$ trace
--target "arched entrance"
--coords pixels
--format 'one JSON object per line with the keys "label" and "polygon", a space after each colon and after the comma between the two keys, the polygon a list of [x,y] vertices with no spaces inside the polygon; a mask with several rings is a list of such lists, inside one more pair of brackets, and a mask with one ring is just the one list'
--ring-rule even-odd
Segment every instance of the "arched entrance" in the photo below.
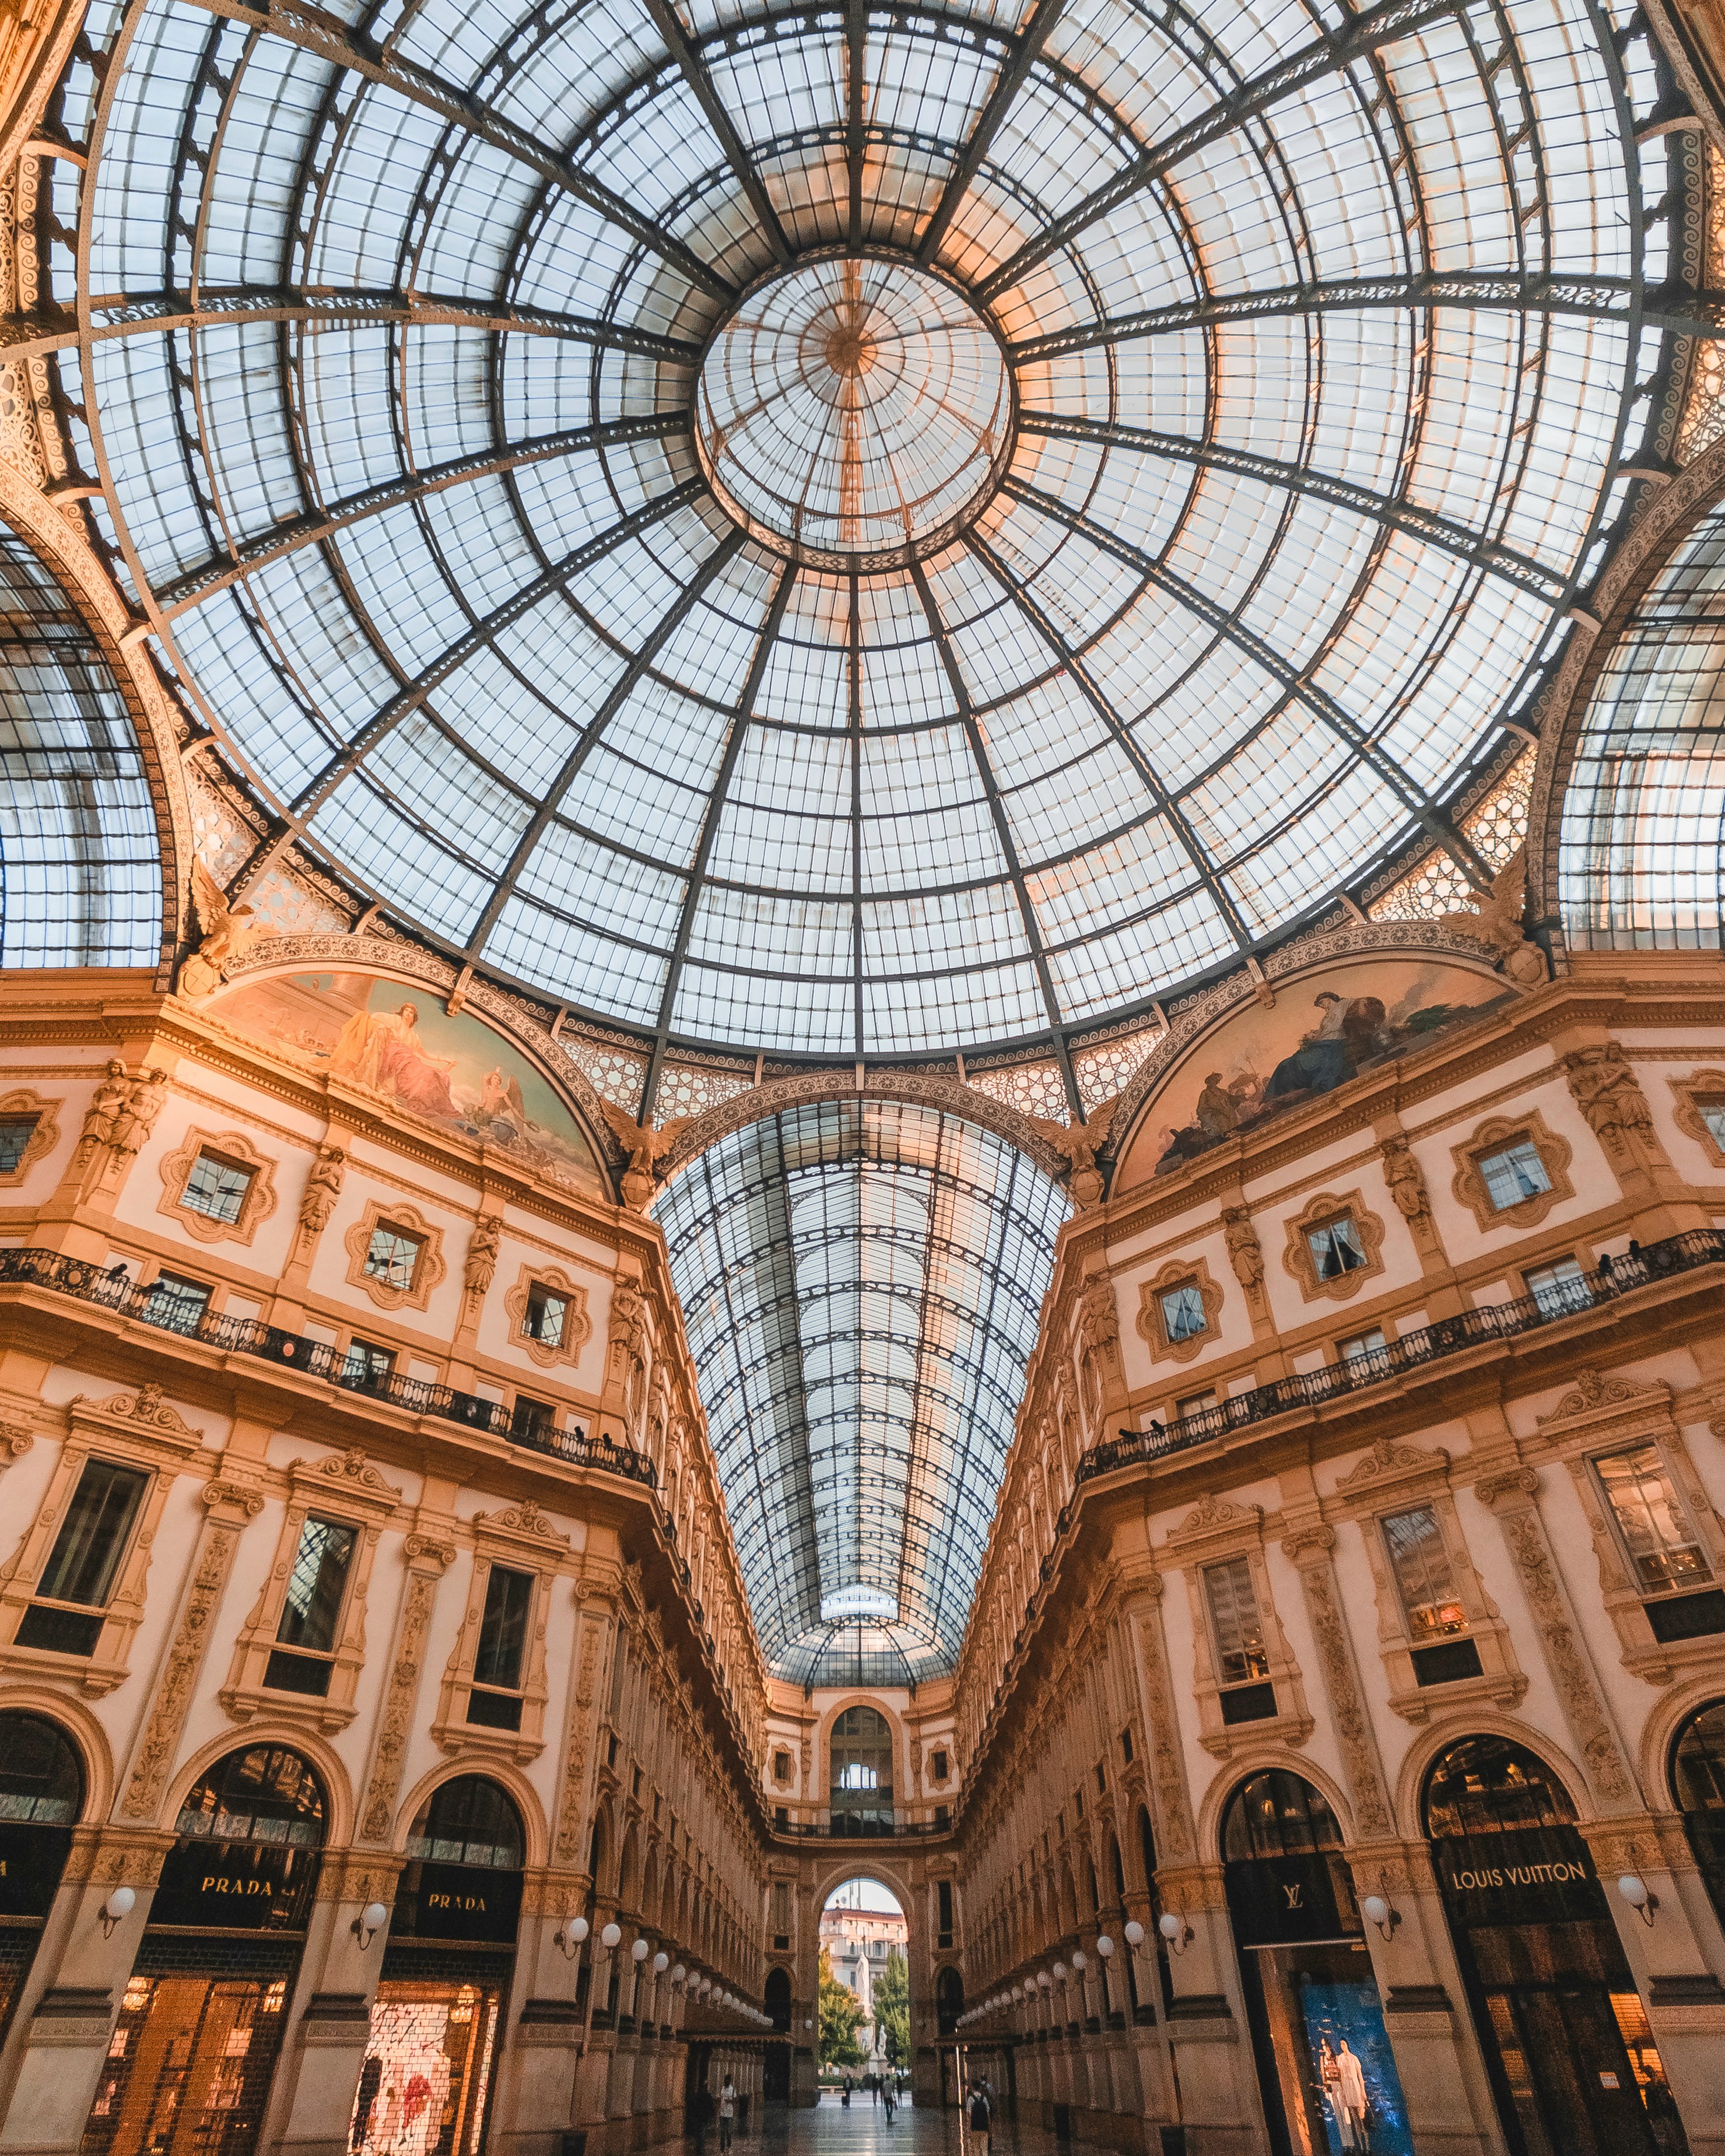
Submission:
{"label": "arched entrance", "polygon": [[1327,2156],[1333,2149],[1370,2147],[1375,2156],[1414,2156],[1405,2107],[1337,1817],[1321,1792],[1298,1775],[1276,1768],[1253,1776],[1233,1792],[1223,1816],[1222,1844],[1226,1889],[1267,2124],[1276,2156]]}
{"label": "arched entrance", "polygon": [[769,2043],[764,2047],[762,2064],[762,2097],[768,2102],[788,2102],[791,2093],[793,1985],[789,1969],[781,1965],[769,1970],[763,1989],[763,2005],[776,2035],[785,2040]]}
{"label": "arched entrance", "polygon": [[817,2068],[823,2086],[843,2091],[846,2081],[865,2103],[878,2101],[881,2084],[890,2076],[896,2085],[911,2071],[909,1951],[910,1916],[898,1892],[875,1876],[858,1876],[843,1880],[828,1892],[819,1922],[818,2005],[814,2036]]}
{"label": "arched entrance", "polygon": [[474,2156],[484,2141],[500,2014],[511,1976],[522,1892],[526,1840],[521,1813],[508,1792],[490,1777],[465,1774],[439,1784],[419,1810],[407,1838],[408,1860],[398,1887],[348,2136],[350,2156],[400,2156],[418,2121],[437,2118],[442,2124],[425,2143],[443,2156]]}
{"label": "arched entrance", "polygon": [[28,1974],[72,1845],[72,1828],[83,1815],[86,1782],[78,1748],[59,1723],[37,1713],[10,1710],[0,1714],[0,2037],[4,2035],[16,2000]]}
{"label": "arched entrance", "polygon": [[312,1764],[288,1746],[261,1744],[234,1751],[211,1765],[185,1794],[176,1821],[177,1838],[164,1862],[82,2140],[90,2156],[149,2148],[159,2119],[172,2118],[176,2148],[219,2149],[222,2156],[249,2156],[259,2130],[316,1889],[327,1819],[326,1792]]}
{"label": "arched entrance", "polygon": [[1476,1736],[1450,1746],[1435,1763],[1426,1781],[1424,1823],[1506,2140],[1516,2156],[1686,2156],[1687,2143],[1638,1991],[1567,1788],[1531,1751],[1496,1736]]}

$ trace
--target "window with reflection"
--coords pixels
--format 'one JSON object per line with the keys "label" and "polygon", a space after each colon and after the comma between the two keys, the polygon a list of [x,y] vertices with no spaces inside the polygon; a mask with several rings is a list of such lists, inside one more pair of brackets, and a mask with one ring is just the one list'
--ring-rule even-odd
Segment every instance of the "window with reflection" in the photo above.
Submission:
{"label": "window with reflection", "polygon": [[860,1705],[845,1709],[836,1717],[831,1732],[829,1807],[832,1830],[835,1833],[889,1832],[894,1821],[893,1743],[891,1728],[884,1716],[872,1707]]}
{"label": "window with reflection", "polygon": [[1683,1722],[1671,1746],[1670,1773],[1674,1801],[1683,1819],[1686,1835],[1705,1886],[1722,1925],[1725,1925],[1725,1698],[1699,1707]]}

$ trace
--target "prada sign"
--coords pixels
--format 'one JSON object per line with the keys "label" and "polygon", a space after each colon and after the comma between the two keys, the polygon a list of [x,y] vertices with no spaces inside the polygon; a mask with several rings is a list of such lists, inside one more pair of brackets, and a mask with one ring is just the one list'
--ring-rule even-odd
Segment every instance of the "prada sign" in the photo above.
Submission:
{"label": "prada sign", "polygon": [[516,1939],[522,1893],[522,1875],[519,1871],[418,1861],[406,1866],[398,1887],[390,1928],[391,1939],[415,1938],[512,1946]]}
{"label": "prada sign", "polygon": [[301,1931],[306,1925],[319,1868],[319,1852],[303,1846],[253,1841],[226,1841],[189,1836],[178,1840],[165,1862],[148,1919],[151,1928],[263,1931]]}

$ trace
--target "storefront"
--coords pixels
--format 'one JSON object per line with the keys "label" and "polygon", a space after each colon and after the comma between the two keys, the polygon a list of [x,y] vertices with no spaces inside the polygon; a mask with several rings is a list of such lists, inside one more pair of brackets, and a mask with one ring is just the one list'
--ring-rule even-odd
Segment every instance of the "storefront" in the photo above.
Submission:
{"label": "storefront", "polygon": [[1224,1814],[1222,1833],[1226,1890],[1267,2125],[1276,2156],[1343,2156],[1343,2152],[1371,2152],[1371,2156],[1414,2156],[1404,2104],[1336,1816],[1321,1794],[1299,1777],[1278,1770],[1256,1775],[1235,1792]]}
{"label": "storefront", "polygon": [[439,1785],[413,1825],[390,1924],[349,2136],[351,2156],[470,2156],[482,2146],[493,2083],[497,2038],[511,1970],[522,1896],[525,1841],[520,1815],[505,1790],[487,1778],[465,1775]]}
{"label": "storefront", "polygon": [[1506,2138],[1515,2156],[1686,2156],[1687,2143],[1641,2002],[1568,1792],[1534,1754],[1498,1737],[1475,1737],[1449,1748],[1433,1766],[1425,1787],[1425,1820],[1439,1883]]}
{"label": "storefront", "polygon": [[250,2155],[260,2128],[317,1881],[327,1807],[315,1771],[295,1752],[260,1746],[228,1755],[188,1791],[177,1823],[178,1839],[165,1861],[83,2138],[82,2156]]}
{"label": "storefront", "polygon": [[75,1748],[62,1729],[46,1717],[27,1712],[0,1712],[0,2040],[3,2038],[34,1955],[69,1852],[74,1826],[81,1815],[85,1794],[82,1766]]}

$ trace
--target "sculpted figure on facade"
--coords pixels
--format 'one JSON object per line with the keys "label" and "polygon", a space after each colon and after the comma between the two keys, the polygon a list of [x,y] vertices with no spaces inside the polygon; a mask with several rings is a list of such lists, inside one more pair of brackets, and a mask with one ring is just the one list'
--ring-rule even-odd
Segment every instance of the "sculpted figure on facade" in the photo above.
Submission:
{"label": "sculpted figure on facade", "polygon": [[342,1188],[347,1154],[341,1147],[327,1143],[321,1145],[310,1168],[298,1217],[303,1239],[308,1242],[321,1233],[333,1214]]}
{"label": "sculpted figure on facade", "polygon": [[145,1145],[166,1102],[167,1091],[167,1073],[157,1068],[149,1068],[128,1081],[126,1097],[115,1117],[108,1144],[117,1162],[133,1157]]}
{"label": "sculpted figure on facade", "polygon": [[464,1272],[465,1291],[470,1299],[479,1300],[490,1290],[495,1277],[501,1239],[501,1221],[495,1215],[482,1215],[475,1223],[470,1238]]}
{"label": "sculpted figure on facade", "polygon": [[1568,1052],[1562,1060],[1570,1091],[1590,1127],[1608,1152],[1620,1158],[1628,1152],[1631,1140],[1651,1147],[1656,1143],[1651,1109],[1620,1045],[1614,1040]]}
{"label": "sculpted figure on facade", "polygon": [[1394,1206],[1410,1225],[1429,1225],[1430,1219],[1429,1196],[1420,1166],[1413,1155],[1406,1136],[1393,1133],[1382,1140],[1380,1148],[1386,1179]]}
{"label": "sculpted figure on facade", "polygon": [[232,976],[254,942],[272,932],[255,916],[254,909],[246,905],[231,906],[222,888],[202,860],[193,857],[191,875],[192,900],[200,932],[199,946],[180,968],[179,992],[193,1000],[208,997]]}
{"label": "sculpted figure on facade", "polygon": [[130,1082],[124,1062],[116,1058],[109,1060],[105,1071],[84,1118],[76,1157],[80,1166],[89,1161],[98,1150],[110,1144],[116,1120],[129,1099]]}
{"label": "sculpted figure on facade", "polygon": [[1091,1109],[1084,1122],[1068,1124],[1031,1116],[1026,1118],[1036,1132],[1066,1163],[1065,1178],[1072,1202],[1080,1212],[1098,1205],[1103,1194],[1103,1177],[1097,1165],[1097,1154],[1107,1144],[1114,1116],[1122,1096],[1117,1095]]}
{"label": "sculpted figure on facade", "polygon": [[1225,1243],[1231,1265],[1240,1286],[1250,1292],[1261,1289],[1265,1277],[1265,1265],[1261,1246],[1245,1207],[1231,1207],[1224,1209],[1222,1215]]}

